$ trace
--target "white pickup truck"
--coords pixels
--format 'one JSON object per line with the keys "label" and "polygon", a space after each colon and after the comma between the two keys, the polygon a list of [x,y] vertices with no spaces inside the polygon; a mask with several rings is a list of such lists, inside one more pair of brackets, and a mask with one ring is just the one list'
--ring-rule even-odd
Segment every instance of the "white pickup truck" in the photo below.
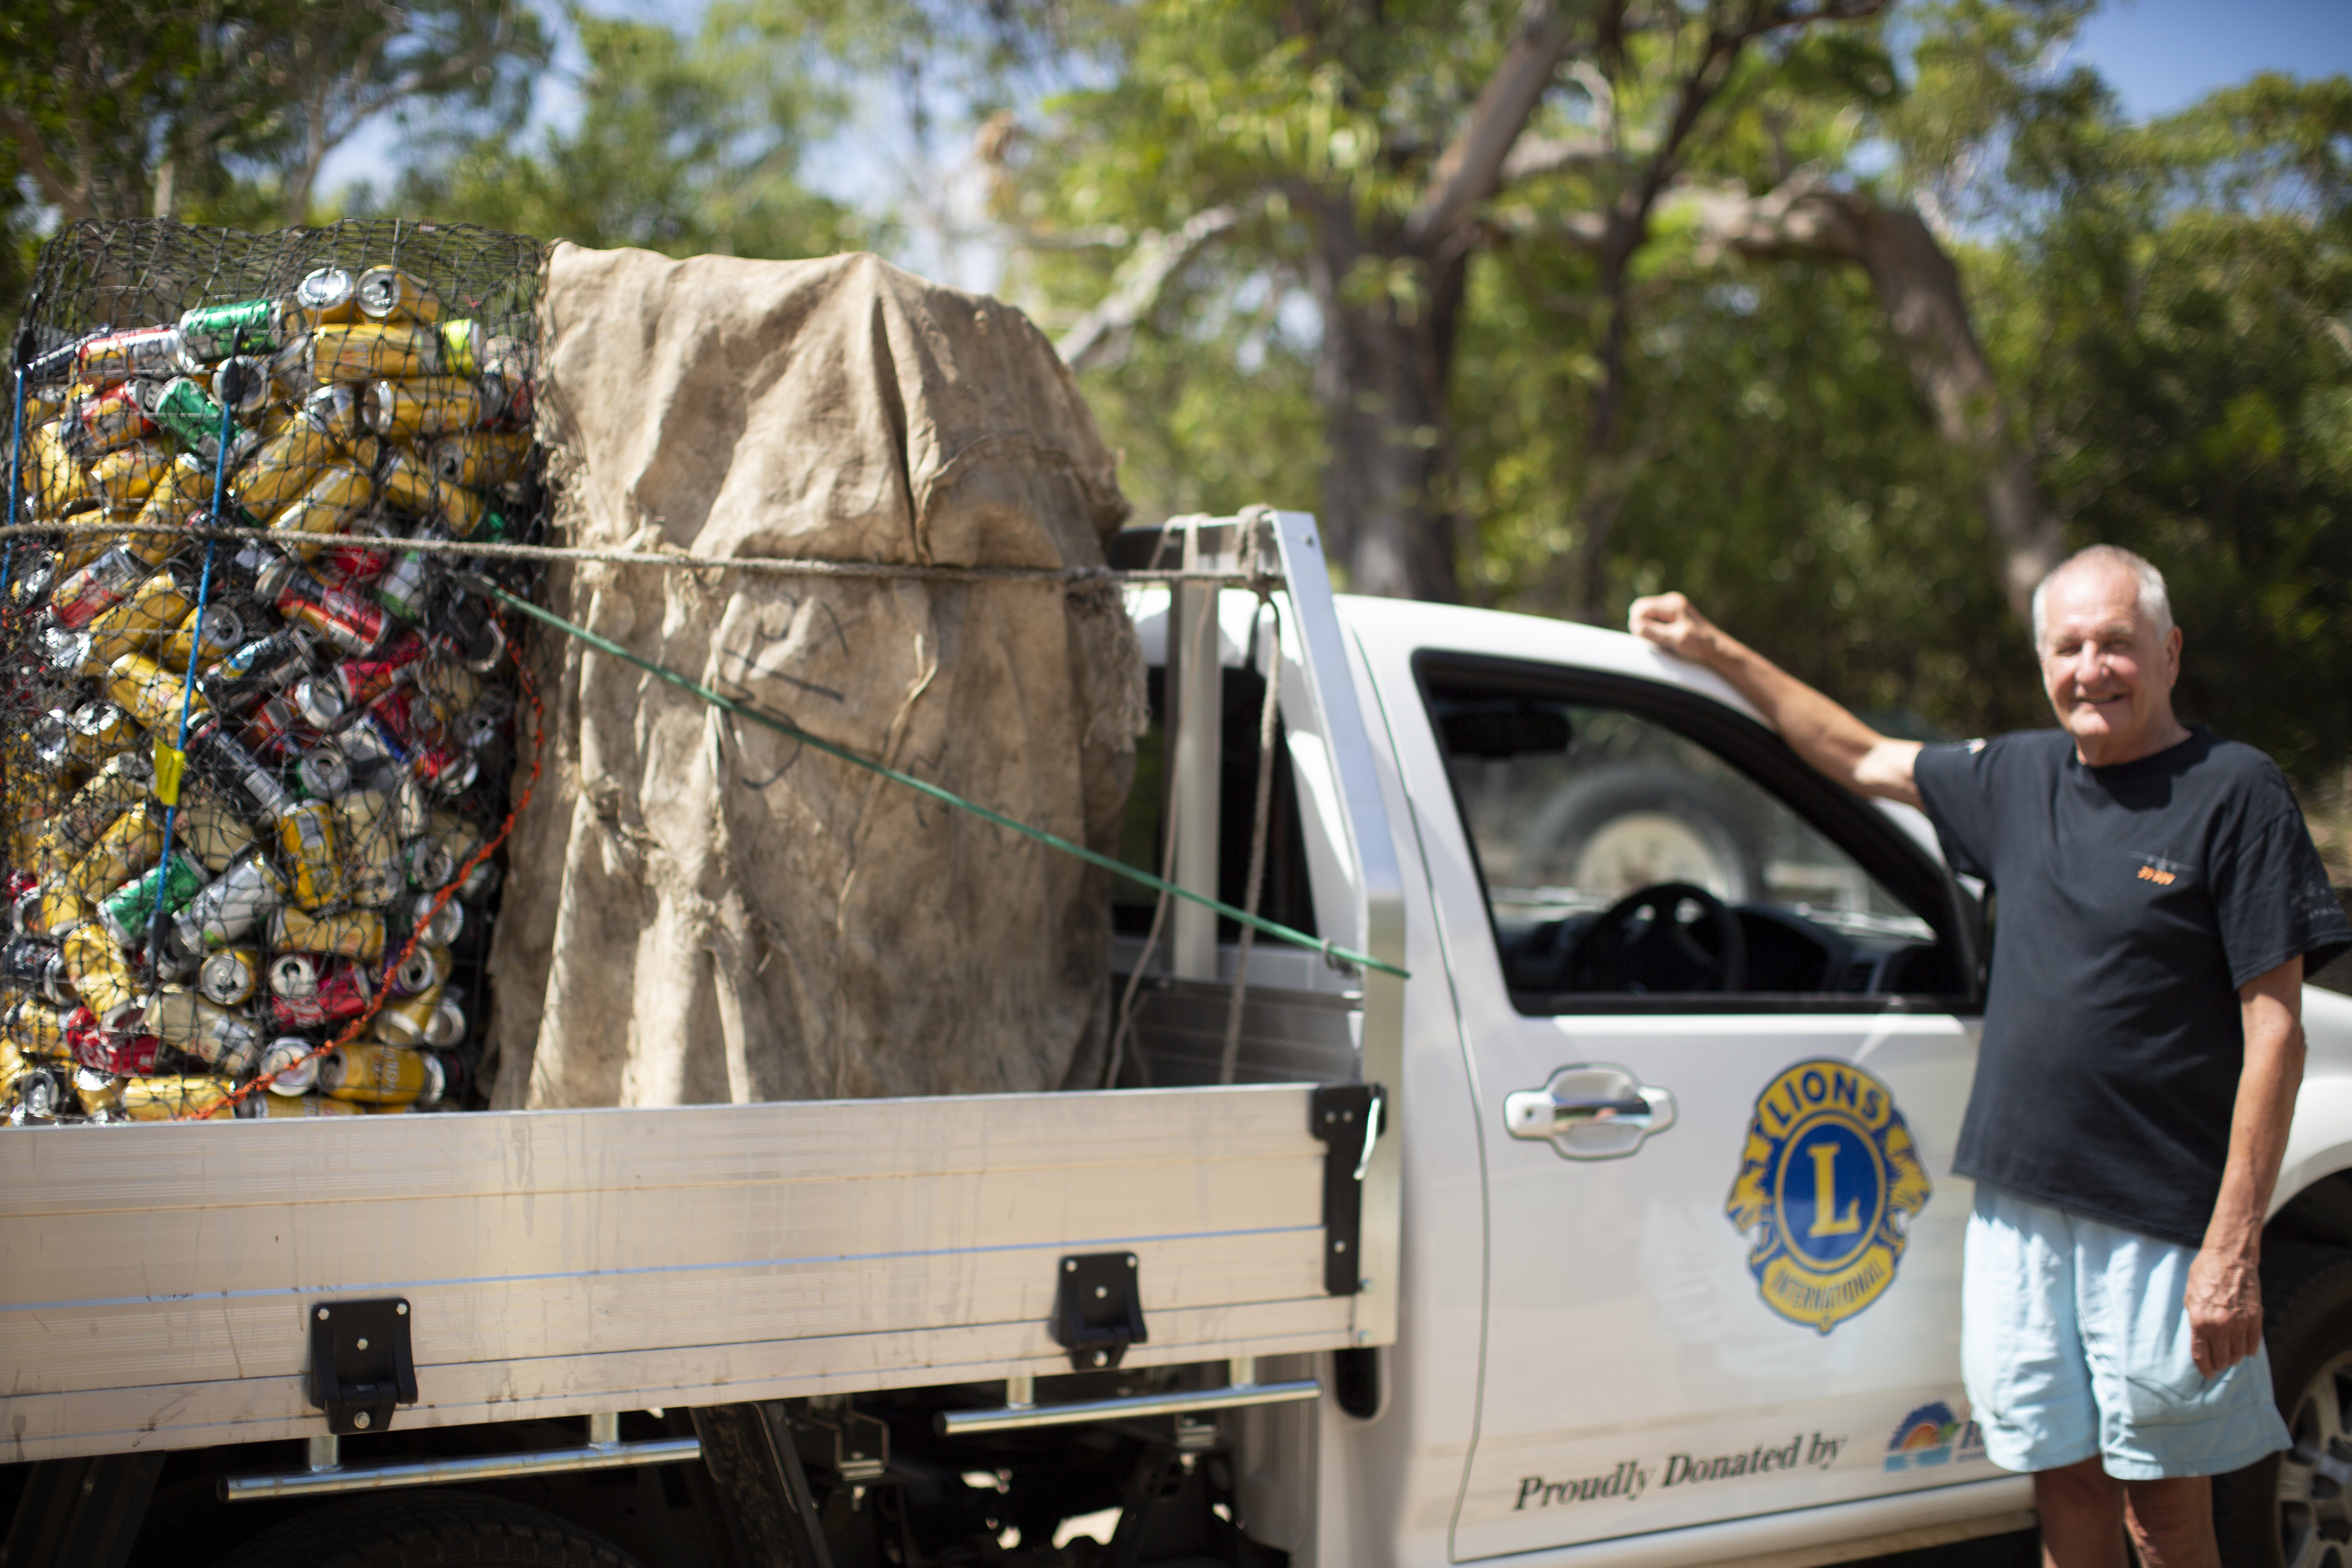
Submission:
{"label": "white pickup truck", "polygon": [[[1235,927],[1184,904],[1149,945],[1150,902],[1120,905],[1112,993],[1139,1008],[1118,1088],[1070,1094],[0,1131],[0,1487],[16,1497],[4,1568],[160,1563],[1096,1564],[1509,1565],[1585,1568],[1832,1563],[2030,1528],[2031,1484],[1987,1463],[1958,1380],[1958,1270],[1969,1186],[1949,1165],[1974,1063],[1986,945],[1978,894],[1948,876],[1917,813],[1864,803],[1813,775],[1717,680],[1625,636],[1534,618],[1332,595],[1311,518],[1265,511],[1122,535],[1114,562],[1255,574],[1271,596],[1201,584],[1130,588],[1160,720],[1142,749],[1128,852],[1156,866],[1173,823],[1177,881],[1239,903],[1254,834],[1260,704],[1276,648],[1281,737],[1265,843],[1264,913],[1410,975],[1259,941],[1249,961],[1233,1082],[1219,1082],[1236,966]],[[2352,1002],[2307,993],[2310,1062],[2271,1226],[2271,1337],[2296,1449],[2222,1486],[2231,1561],[2342,1568],[2352,1538]]]}

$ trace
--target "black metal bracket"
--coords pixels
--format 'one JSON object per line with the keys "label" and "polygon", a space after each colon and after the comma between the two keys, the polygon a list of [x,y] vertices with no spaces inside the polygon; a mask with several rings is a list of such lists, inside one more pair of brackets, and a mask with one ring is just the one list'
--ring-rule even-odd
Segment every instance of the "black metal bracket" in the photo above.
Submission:
{"label": "black metal bracket", "polygon": [[1319,1087],[1310,1095],[1310,1132],[1326,1145],[1322,1209],[1326,1235],[1325,1290],[1331,1296],[1360,1294],[1362,1285],[1360,1264],[1362,1179],[1381,1127],[1386,1090],[1378,1084],[1348,1084]]}
{"label": "black metal bracket", "polygon": [[418,1389],[412,1348],[410,1303],[402,1298],[312,1302],[308,1307],[310,1355],[309,1403],[327,1412],[331,1432],[339,1435],[384,1431],[390,1427],[396,1405],[416,1403]]}
{"label": "black metal bracket", "polygon": [[1064,1257],[1059,1262],[1055,1304],[1052,1326],[1055,1340],[1069,1352],[1073,1367],[1081,1372],[1118,1366],[1129,1345],[1149,1342],[1140,1298],[1139,1259],[1130,1252]]}

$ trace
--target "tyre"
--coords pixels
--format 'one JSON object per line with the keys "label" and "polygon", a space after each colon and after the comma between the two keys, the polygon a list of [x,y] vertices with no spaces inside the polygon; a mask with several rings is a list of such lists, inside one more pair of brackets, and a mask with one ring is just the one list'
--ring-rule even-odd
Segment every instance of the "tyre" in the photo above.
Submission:
{"label": "tyre", "polygon": [[2295,1446],[2237,1472],[2214,1479],[2214,1509],[2221,1561],[2231,1568],[2352,1568],[2352,1253],[2331,1247],[2284,1244],[2264,1267],[2265,1332],[2277,1401]]}
{"label": "tyre", "polygon": [[1570,886],[1611,902],[1645,885],[1684,880],[1703,887],[1727,904],[1739,905],[1763,891],[1762,854],[1736,826],[1741,819],[1736,802],[1710,781],[1665,766],[1636,764],[1605,768],[1578,779],[1551,796],[1533,816],[1521,837],[1518,858],[1527,884]]}
{"label": "tyre", "polygon": [[461,1490],[394,1492],[331,1503],[272,1529],[221,1561],[215,1568],[642,1568],[637,1562],[586,1530],[543,1510]]}

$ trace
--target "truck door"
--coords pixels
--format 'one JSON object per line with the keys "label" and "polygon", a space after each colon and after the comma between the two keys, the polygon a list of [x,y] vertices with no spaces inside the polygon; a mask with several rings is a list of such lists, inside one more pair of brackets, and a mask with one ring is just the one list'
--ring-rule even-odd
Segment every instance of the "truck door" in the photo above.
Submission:
{"label": "truck door", "polygon": [[[1975,1061],[1973,910],[1919,842],[1886,814],[1826,784],[1727,702],[1671,682],[1550,663],[1391,649],[1374,654],[1431,876],[1463,1026],[1487,1176],[1486,1305],[1476,1432],[1452,1529],[1456,1560],[1606,1539],[1993,1477],[1958,1386],[1958,1269],[1969,1188],[1948,1166]],[[1558,626],[1551,636],[1608,643],[1620,666],[1640,658],[1623,640]]]}

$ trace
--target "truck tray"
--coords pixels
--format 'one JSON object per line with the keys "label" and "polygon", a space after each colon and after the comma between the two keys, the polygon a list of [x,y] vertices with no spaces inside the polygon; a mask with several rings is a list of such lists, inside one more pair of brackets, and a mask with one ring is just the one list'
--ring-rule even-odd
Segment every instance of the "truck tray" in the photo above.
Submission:
{"label": "truck tray", "polygon": [[1148,1336],[1126,1354],[1130,1367],[1312,1351],[1391,1339],[1388,1289],[1356,1296],[1326,1294],[1325,1164],[1340,1152],[1309,1133],[1311,1086],[1271,1086],[621,1110],[16,1130],[0,1139],[0,1353],[10,1370],[0,1417],[7,1461],[317,1436],[326,1426],[308,1397],[308,1317],[320,1303],[396,1295],[409,1301],[419,1401],[397,1411],[395,1426],[437,1426],[944,1384],[1070,1370],[1049,1328],[1063,1257],[1111,1250],[1136,1254]]}

